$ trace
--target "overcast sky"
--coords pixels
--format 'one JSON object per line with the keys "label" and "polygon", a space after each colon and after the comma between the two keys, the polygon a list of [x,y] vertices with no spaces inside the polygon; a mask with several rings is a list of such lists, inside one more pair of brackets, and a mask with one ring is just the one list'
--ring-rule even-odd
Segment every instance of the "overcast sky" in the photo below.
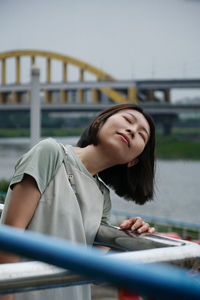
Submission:
{"label": "overcast sky", "polygon": [[53,51],[72,56],[101,68],[118,79],[149,78],[184,78],[193,77],[200,78],[200,1],[196,0],[70,0],[0,0],[0,52],[9,50],[22,49],[35,49]]}

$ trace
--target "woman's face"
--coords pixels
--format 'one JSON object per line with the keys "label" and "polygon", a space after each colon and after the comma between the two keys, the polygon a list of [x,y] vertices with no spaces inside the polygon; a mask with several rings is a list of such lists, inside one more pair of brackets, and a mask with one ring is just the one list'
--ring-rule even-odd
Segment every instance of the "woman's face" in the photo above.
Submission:
{"label": "woman's face", "polygon": [[99,146],[103,147],[103,151],[108,155],[110,159],[114,160],[116,164],[123,164],[128,163],[129,168],[137,162],[136,158],[141,154],[145,147],[149,139],[150,135],[150,127],[147,120],[141,113],[136,110],[130,109],[126,109],[120,111],[108,118],[99,131],[98,136]]}

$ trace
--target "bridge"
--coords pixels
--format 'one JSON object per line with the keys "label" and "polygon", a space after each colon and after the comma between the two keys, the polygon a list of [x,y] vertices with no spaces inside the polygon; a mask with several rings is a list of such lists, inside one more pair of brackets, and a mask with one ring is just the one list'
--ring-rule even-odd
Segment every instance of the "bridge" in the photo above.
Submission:
{"label": "bridge", "polygon": [[[0,53],[1,71],[0,98],[0,112],[12,112],[27,111],[30,109],[31,97],[31,82],[23,82],[22,77],[25,67],[26,69],[26,74],[30,74],[31,67],[35,65],[44,71],[45,81],[40,83],[40,90],[41,110],[49,112],[51,111],[64,112],[78,111],[80,112],[91,111],[96,112],[103,109],[109,105],[120,103],[124,103],[128,101],[138,103],[146,109],[154,118],[156,122],[162,123],[165,133],[169,133],[172,123],[177,119],[177,115],[183,111],[200,111],[200,105],[171,105],[170,91],[174,88],[200,88],[200,80],[196,79],[172,80],[118,80],[109,74],[96,67],[78,59],[68,56],[52,52],[36,50],[19,50]],[[75,68],[78,76],[77,81],[69,81],[70,67]],[[60,70],[62,77],[60,81],[54,81],[53,78],[54,73],[59,73]],[[15,75],[14,83],[9,83],[8,80],[10,72]],[[164,96],[162,101],[155,96],[157,91],[162,92]],[[93,76],[93,80],[87,80],[88,75]],[[59,64],[55,68],[55,62]]]}
{"label": "bridge", "polygon": [[[42,89],[44,92],[44,101],[47,103],[53,103],[53,94],[59,91],[59,98],[57,101],[63,103],[72,102],[85,103],[85,91],[88,90],[88,87],[83,88],[82,86],[68,86],[68,71],[70,66],[75,67],[79,73],[78,81],[83,84],[86,73],[88,73],[94,77],[99,81],[115,81],[114,77],[99,69],[87,63],[77,59],[59,54],[45,51],[33,50],[23,50],[21,51],[13,51],[0,53],[1,67],[1,80],[0,103],[20,103],[24,102],[24,94],[27,95],[26,101],[30,102],[30,93],[28,93],[30,88],[27,84],[23,85],[21,81],[21,72],[22,60],[25,56],[29,58],[30,67],[35,64],[39,67],[37,60],[39,57],[44,59],[46,63],[46,80],[47,86],[43,85]],[[112,102],[119,103],[127,101],[127,100],[122,94],[117,92],[106,84],[106,86],[99,87],[98,90],[94,88],[90,88],[90,94],[91,102],[96,103],[102,100],[102,94],[107,96]],[[62,64],[62,84],[60,85],[52,86],[52,66],[55,60]],[[10,86],[6,85],[7,73],[6,63],[12,58],[15,60],[14,66],[15,70],[15,84]],[[129,95],[129,100],[134,100],[134,88],[130,88]]]}
{"label": "bridge", "polygon": [[[108,103],[121,103],[129,101],[138,102],[160,102],[154,92],[159,91],[164,94],[164,102],[170,103],[171,98],[170,93],[171,89],[178,88],[200,88],[200,79],[166,80],[118,80],[109,74],[96,67],[78,59],[68,56],[52,52],[36,50],[19,50],[0,53],[1,71],[0,98],[0,104],[5,104],[30,103],[30,83],[23,83],[21,77],[24,68],[28,69],[35,64],[40,68],[43,62],[45,65],[45,82],[40,84],[40,88],[42,92],[42,98],[45,103],[81,103]],[[78,73],[77,81],[69,81],[70,67],[74,67]],[[7,84],[8,71],[15,74],[15,83]],[[53,73],[57,73],[60,71],[62,74],[62,79],[56,82],[52,81]],[[93,80],[86,80],[88,75],[93,76]],[[61,63],[59,67],[54,65],[55,62]],[[29,64],[25,64],[25,57]],[[12,61],[12,69],[10,66]],[[43,61],[40,60],[42,57]]]}

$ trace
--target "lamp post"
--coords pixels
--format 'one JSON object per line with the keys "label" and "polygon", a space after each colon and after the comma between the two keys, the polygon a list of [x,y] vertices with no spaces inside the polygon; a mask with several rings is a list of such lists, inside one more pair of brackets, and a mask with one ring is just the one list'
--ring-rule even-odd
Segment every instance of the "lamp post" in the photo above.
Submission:
{"label": "lamp post", "polygon": [[40,99],[40,81],[39,83],[40,70],[34,64],[31,69],[31,96],[30,123],[30,146],[33,147],[34,145],[40,141],[40,136],[41,118]]}

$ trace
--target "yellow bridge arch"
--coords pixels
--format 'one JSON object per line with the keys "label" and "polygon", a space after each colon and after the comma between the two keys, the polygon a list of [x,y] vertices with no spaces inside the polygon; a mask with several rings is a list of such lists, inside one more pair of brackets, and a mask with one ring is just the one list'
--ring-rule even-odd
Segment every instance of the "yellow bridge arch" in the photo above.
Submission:
{"label": "yellow bridge arch", "polygon": [[[107,73],[96,67],[92,65],[78,59],[68,56],[57,53],[47,51],[35,50],[17,50],[13,51],[9,51],[0,53],[1,67],[1,84],[6,86],[6,59],[13,57],[15,58],[16,72],[16,84],[21,84],[21,69],[20,58],[24,56],[29,56],[31,59],[31,65],[35,64],[36,57],[42,57],[46,58],[47,62],[46,75],[46,81],[51,84],[51,60],[57,60],[61,61],[63,65],[63,69],[62,78],[63,82],[67,82],[67,66],[71,65],[75,66],[79,68],[79,80],[84,82],[84,72],[88,72],[96,76],[97,80],[112,81],[116,79]],[[130,88],[128,95],[128,98],[125,97],[120,93],[111,88],[99,88],[98,90],[107,95],[113,102],[117,103],[121,103],[129,101],[136,101],[136,91],[134,88]],[[67,102],[67,91],[61,91],[61,96],[62,102]],[[79,102],[84,102],[84,91],[79,89]],[[92,90],[92,96],[93,102],[97,102],[97,90]],[[50,93],[50,92],[46,92],[46,100]]]}

